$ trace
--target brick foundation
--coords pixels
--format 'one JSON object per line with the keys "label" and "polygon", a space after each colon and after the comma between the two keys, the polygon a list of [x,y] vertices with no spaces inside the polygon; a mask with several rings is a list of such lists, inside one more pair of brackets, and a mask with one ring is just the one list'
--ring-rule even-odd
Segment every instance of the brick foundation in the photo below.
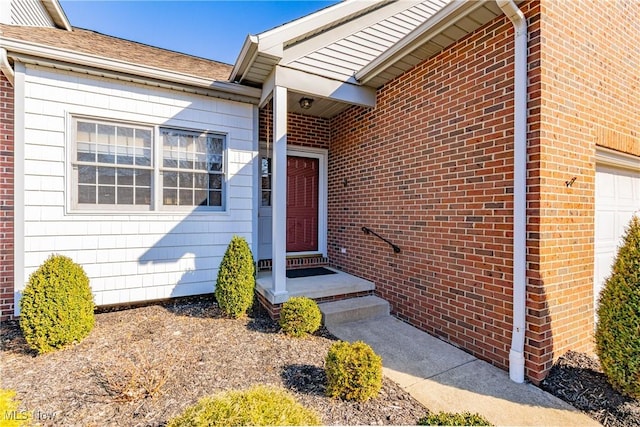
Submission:
{"label": "brick foundation", "polygon": [[[280,316],[280,311],[282,307],[283,303],[277,304],[272,304],[263,296],[256,291],[256,297],[261,306],[265,309],[268,315],[274,320],[278,320]],[[343,294],[313,299],[318,303],[329,302],[334,301],[345,300],[345,299],[362,297],[375,294],[373,291],[364,291],[348,294]]]}

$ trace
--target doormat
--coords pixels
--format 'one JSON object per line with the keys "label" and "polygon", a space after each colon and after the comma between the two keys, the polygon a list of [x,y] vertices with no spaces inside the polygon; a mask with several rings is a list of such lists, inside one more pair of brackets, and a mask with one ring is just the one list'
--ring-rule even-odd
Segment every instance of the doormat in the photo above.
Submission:
{"label": "doormat", "polygon": [[286,278],[299,278],[315,276],[324,275],[335,274],[337,273],[324,267],[310,267],[312,268],[295,269],[286,271]]}

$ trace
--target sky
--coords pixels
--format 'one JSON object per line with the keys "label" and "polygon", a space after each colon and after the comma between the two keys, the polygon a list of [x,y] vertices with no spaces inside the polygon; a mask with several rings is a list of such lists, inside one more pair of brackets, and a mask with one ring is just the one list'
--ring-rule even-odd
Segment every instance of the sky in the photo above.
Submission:
{"label": "sky", "polygon": [[135,1],[73,0],[61,0],[60,2],[72,26],[93,30],[101,33],[230,64],[234,63],[248,34],[257,34],[336,3],[336,0],[265,0],[259,1],[229,0],[225,1],[213,0],[188,1],[142,0]]}

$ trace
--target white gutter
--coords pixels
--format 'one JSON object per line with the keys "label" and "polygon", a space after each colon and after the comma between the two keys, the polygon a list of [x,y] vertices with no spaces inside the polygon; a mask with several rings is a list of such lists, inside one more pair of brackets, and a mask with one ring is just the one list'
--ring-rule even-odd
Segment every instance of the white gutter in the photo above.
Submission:
{"label": "white gutter", "polygon": [[41,58],[105,70],[152,79],[180,84],[188,86],[203,88],[255,99],[255,103],[260,98],[261,90],[228,82],[160,69],[154,67],[88,54],[74,52],[67,50],[14,39],[5,39],[0,37],[1,46],[11,52],[12,57],[24,56],[25,61],[30,57]]}
{"label": "white gutter", "polygon": [[524,346],[526,325],[526,182],[527,161],[526,157],[527,141],[526,137],[527,125],[527,25],[525,16],[513,0],[496,0],[497,4],[514,25],[515,32],[514,79],[514,200],[513,275],[513,323],[512,340],[509,358],[509,371],[510,379],[517,383],[523,383],[525,376]]}
{"label": "white gutter", "polygon": [[8,60],[7,52],[5,48],[0,48],[0,69],[5,76],[11,84],[13,87],[14,85],[15,73]]}

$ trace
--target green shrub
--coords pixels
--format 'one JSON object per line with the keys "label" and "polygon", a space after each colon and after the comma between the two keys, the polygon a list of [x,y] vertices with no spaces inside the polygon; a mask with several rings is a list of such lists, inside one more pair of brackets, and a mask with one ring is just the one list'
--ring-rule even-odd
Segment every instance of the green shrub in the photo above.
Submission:
{"label": "green shrub", "polygon": [[290,336],[299,337],[312,333],[318,330],[321,324],[322,316],[319,307],[315,301],[306,297],[293,297],[284,303],[280,313],[280,325],[283,331]]}
{"label": "green shrub", "polygon": [[0,427],[18,427],[30,425],[31,414],[27,411],[19,411],[20,403],[15,397],[16,392],[8,389],[0,389]]}
{"label": "green shrub", "polygon": [[284,390],[274,387],[259,385],[244,391],[228,391],[212,397],[204,397],[197,404],[186,409],[183,414],[169,421],[168,427],[232,426],[274,426],[297,425],[321,425],[320,419],[314,412],[306,408],[296,401],[293,396]]}
{"label": "green shrub", "polygon": [[237,236],[234,236],[229,244],[219,268],[216,284],[215,295],[217,301],[220,307],[226,315],[237,318],[245,314],[253,303],[255,282],[255,267],[253,257],[250,249],[245,239]]}
{"label": "green shrub", "polygon": [[418,421],[418,425],[435,426],[489,426],[493,425],[490,423],[480,415],[467,412],[459,413],[451,413],[441,412],[437,414],[428,414],[426,417],[422,418]]}
{"label": "green shrub", "polygon": [[331,397],[337,397],[347,400],[365,401],[377,395],[382,387],[382,359],[373,350],[370,346],[360,341],[351,343],[340,341],[333,344],[329,350],[325,362],[325,366],[327,377],[327,395]]}
{"label": "green shrub", "polygon": [[618,250],[611,275],[607,280],[601,292],[597,311],[598,319],[595,337],[596,341],[596,352],[600,360],[604,372],[612,386],[620,392],[636,399],[640,398],[640,218],[634,216],[631,221],[624,237],[623,244]]}
{"label": "green shrub", "polygon": [[28,345],[42,354],[61,348],[71,343],[80,341],[90,333],[95,324],[93,296],[89,284],[89,280],[82,267],[75,263],[70,258],[59,255],[51,255],[31,276],[20,301],[20,325]]}

